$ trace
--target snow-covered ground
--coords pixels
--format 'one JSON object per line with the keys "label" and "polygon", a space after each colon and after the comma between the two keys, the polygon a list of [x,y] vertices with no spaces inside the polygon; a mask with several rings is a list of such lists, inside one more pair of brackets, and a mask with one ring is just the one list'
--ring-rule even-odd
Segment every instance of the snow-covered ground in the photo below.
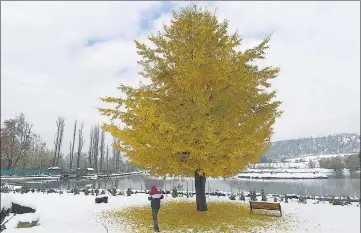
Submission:
{"label": "snow-covered ground", "polygon": [[310,160],[316,161],[322,158],[329,158],[341,156],[340,157],[348,156],[353,154],[355,153],[347,153],[345,154],[332,154],[314,155],[306,155],[290,159],[286,159],[287,163],[288,162],[294,163],[297,159],[299,161],[301,159],[305,160],[307,163]]}
{"label": "snow-covered ground", "polygon": [[273,173],[316,173],[323,174],[334,173],[334,170],[332,169],[314,168],[301,168],[303,169],[297,168],[293,169],[281,168],[277,168],[273,169],[246,169],[245,172],[250,173],[262,173],[266,172]]}
{"label": "snow-covered ground", "polygon": [[309,173],[276,173],[264,172],[262,173],[241,173],[237,176],[238,178],[257,179],[324,179],[328,178],[328,176],[323,174]]}
{"label": "snow-covered ground", "polygon": [[[1,201],[6,200],[4,205],[9,205],[10,200],[15,200],[22,203],[29,203],[33,206],[36,206],[36,213],[13,217],[7,224],[7,229],[3,233],[62,233],[66,232],[77,233],[98,233],[102,232],[115,233],[126,233],[122,227],[111,226],[103,220],[100,215],[104,211],[115,209],[120,209],[128,206],[137,205],[149,205],[146,194],[135,194],[129,197],[123,196],[109,196],[109,204],[95,204],[93,195],[86,196],[82,193],[79,195],[75,195],[66,193],[62,195],[56,194],[29,193],[25,194],[13,194],[1,193]],[[286,232],[295,233],[302,233],[309,232],[314,233],[321,232],[338,233],[342,232],[353,233],[360,233],[360,208],[357,203],[347,206],[333,206],[327,203],[313,204],[314,201],[308,200],[307,204],[300,204],[290,198],[289,203],[281,203],[283,215],[284,223],[289,225]],[[33,220],[39,217],[39,225],[32,228],[24,229],[16,229],[14,228],[20,219],[24,221],[26,219]],[[225,200],[229,201],[228,197],[210,197],[209,201]],[[272,228],[262,232],[275,233],[282,233],[282,231]],[[164,201],[173,201],[172,195],[167,195]],[[158,219],[161,227],[162,220]]]}
{"label": "snow-covered ground", "polygon": [[308,167],[307,163],[303,162],[297,162],[299,163],[293,162],[280,162],[278,163],[257,163],[253,165],[250,166],[250,168],[263,169],[273,169],[280,168],[289,169],[293,169],[298,168],[296,169],[308,168]]}

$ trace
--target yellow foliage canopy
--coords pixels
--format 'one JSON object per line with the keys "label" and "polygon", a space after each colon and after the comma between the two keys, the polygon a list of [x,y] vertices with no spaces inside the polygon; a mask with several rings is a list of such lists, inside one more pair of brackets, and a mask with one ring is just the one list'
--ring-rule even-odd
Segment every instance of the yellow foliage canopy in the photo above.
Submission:
{"label": "yellow foliage canopy", "polygon": [[275,120],[281,113],[278,109],[280,101],[273,101],[276,92],[266,92],[270,85],[270,80],[277,76],[279,69],[270,67],[259,69],[253,62],[258,59],[264,59],[265,52],[268,47],[269,37],[256,47],[243,52],[234,49],[241,44],[240,36],[236,33],[231,35],[227,34],[228,21],[218,22],[217,17],[208,11],[192,6],[181,9],[180,13],[174,13],[170,26],[164,26],[164,31],[148,38],[155,46],[154,50],[135,40],[137,51],[143,57],[138,63],[143,66],[142,76],[151,80],[151,84],[134,88],[122,85],[118,88],[128,96],[124,99],[108,97],[101,99],[105,102],[116,104],[116,108],[100,109],[101,114],[119,119],[126,125],[123,129],[113,124],[103,125],[104,129],[112,134],[119,142],[118,149],[126,153],[133,163],[144,168],[151,168],[152,174],[159,175],[171,174],[178,175],[194,175],[194,170],[199,169],[207,176],[232,176],[251,163],[255,163],[267,149]]}

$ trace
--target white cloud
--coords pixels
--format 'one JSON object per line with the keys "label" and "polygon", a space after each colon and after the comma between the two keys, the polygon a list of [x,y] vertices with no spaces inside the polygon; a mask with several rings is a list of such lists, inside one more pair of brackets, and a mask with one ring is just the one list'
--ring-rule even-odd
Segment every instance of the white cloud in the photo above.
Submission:
{"label": "white cloud", "polygon": [[[35,129],[51,148],[55,130],[55,123],[57,116],[61,115],[66,117],[66,127],[63,151],[67,153],[67,146],[71,137],[72,125],[75,119],[85,122],[85,136],[87,140],[90,126],[106,119],[99,116],[96,107],[101,106],[100,97],[118,95],[117,87],[121,82],[134,85],[141,80],[137,73],[140,68],[136,63],[139,58],[136,52],[133,39],[145,41],[150,32],[156,32],[162,29],[162,24],[169,21],[172,15],[169,9],[165,10],[162,2],[1,2],[1,28],[2,32],[1,45],[1,119],[10,118],[21,112],[35,125]],[[275,30],[267,60],[260,63],[278,66],[282,69],[279,79],[274,81],[274,87],[279,91],[278,98],[283,101],[282,108],[285,112],[275,125],[274,140],[308,136],[313,136],[344,132],[360,132],[360,12],[360,2],[213,2],[205,3],[212,11],[217,7],[218,17],[230,19],[230,30],[234,31],[237,27],[244,40],[244,46],[248,47],[258,42],[267,34]],[[143,30],[141,24],[149,16],[150,30]],[[104,40],[89,47],[85,47],[89,40]],[[174,9],[187,3],[181,2],[172,2]],[[155,20],[150,16],[156,11],[162,12]],[[107,143],[111,143],[109,134]]]}

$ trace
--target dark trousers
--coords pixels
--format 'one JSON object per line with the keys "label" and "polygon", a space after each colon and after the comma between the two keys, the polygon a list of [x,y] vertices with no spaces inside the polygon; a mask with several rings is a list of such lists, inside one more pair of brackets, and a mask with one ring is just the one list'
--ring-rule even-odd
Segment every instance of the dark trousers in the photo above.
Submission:
{"label": "dark trousers", "polygon": [[157,215],[159,211],[159,209],[152,209],[152,215],[154,223],[154,230],[159,230]]}

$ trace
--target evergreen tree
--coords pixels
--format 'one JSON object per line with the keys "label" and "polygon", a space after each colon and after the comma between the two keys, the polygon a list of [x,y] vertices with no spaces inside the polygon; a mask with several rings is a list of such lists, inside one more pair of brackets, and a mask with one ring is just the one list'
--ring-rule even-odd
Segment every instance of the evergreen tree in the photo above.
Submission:
{"label": "evergreen tree", "polygon": [[131,196],[132,192],[130,187],[128,187],[126,194],[127,192],[127,196]]}
{"label": "evergreen tree", "polygon": [[176,186],[174,186],[172,190],[172,197],[174,198],[178,197],[178,190]]}
{"label": "evergreen tree", "polygon": [[245,197],[243,191],[242,191],[239,199],[242,201],[245,201]]}
{"label": "evergreen tree", "polygon": [[266,195],[265,194],[263,186],[261,189],[261,200],[263,201],[267,201]]}
{"label": "evergreen tree", "polygon": [[251,191],[250,192],[250,197],[251,201],[257,201],[257,195],[255,190]]}

